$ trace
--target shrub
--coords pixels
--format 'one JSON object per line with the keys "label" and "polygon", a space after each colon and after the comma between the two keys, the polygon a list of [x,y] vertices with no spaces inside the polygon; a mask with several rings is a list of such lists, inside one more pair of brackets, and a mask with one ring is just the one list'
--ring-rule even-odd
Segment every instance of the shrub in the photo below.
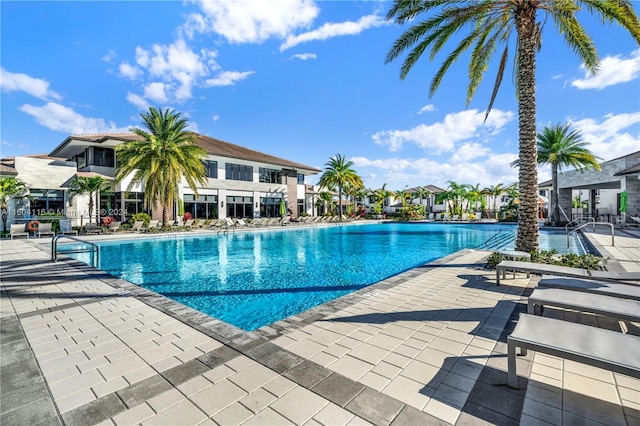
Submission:
{"label": "shrub", "polygon": [[189,212],[185,212],[183,216],[183,221],[191,220],[193,218],[191,213]]}
{"label": "shrub", "polygon": [[115,221],[115,218],[111,216],[107,216],[103,218],[102,219],[102,226],[107,227],[113,222]]}
{"label": "shrub", "polygon": [[136,221],[143,221],[144,225],[144,226],[148,226],[151,220],[151,218],[149,214],[141,212],[142,213],[137,213],[133,215],[131,219],[135,222]]}
{"label": "shrub", "polygon": [[[543,250],[531,252],[531,261],[534,263],[549,264],[553,265],[580,268],[590,270],[603,269],[609,259],[600,257],[590,254],[583,254],[579,255],[575,254],[567,254],[559,255],[556,249],[552,249],[548,251]],[[487,259],[487,266],[493,270],[499,262],[499,253],[494,251]]]}

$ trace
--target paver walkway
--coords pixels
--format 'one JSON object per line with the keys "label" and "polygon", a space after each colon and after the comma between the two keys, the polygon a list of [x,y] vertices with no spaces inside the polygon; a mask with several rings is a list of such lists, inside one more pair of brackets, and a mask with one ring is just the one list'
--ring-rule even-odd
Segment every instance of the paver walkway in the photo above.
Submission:
{"label": "paver walkway", "polygon": [[[496,288],[493,272],[483,269],[486,252],[464,251],[397,276],[294,317],[248,333],[74,261],[51,263],[47,246],[31,241],[3,241],[0,247],[2,294],[0,309],[0,424],[66,424],[70,425],[181,424],[306,424],[310,425],[367,424],[546,424],[577,423],[632,424],[640,418],[640,381],[531,352],[518,360],[521,390],[506,388],[506,338],[524,307],[525,295],[536,282],[522,274]],[[619,323],[603,318],[547,309],[548,314],[619,330]]]}

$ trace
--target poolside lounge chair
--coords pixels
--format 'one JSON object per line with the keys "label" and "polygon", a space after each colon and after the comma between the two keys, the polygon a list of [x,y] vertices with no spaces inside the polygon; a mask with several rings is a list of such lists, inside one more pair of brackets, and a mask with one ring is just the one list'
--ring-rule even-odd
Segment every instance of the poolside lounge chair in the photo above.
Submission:
{"label": "poolside lounge chair", "polygon": [[428,220],[434,220],[434,213],[429,213],[428,218]]}
{"label": "poolside lounge chair", "polygon": [[468,221],[468,215],[467,213],[463,213],[461,216],[461,219],[459,220],[464,221]]}
{"label": "poolside lounge chair", "polygon": [[157,229],[158,228],[159,220],[151,220],[145,229],[144,227],[143,230],[144,232],[148,232],[153,229]]}
{"label": "poolside lounge chair", "polygon": [[599,294],[627,299],[640,300],[640,286],[632,284],[610,282],[551,276],[543,275],[542,279],[538,282],[538,287],[543,288],[553,288],[564,289],[579,292],[583,292],[595,294]]}
{"label": "poolside lounge chair", "polygon": [[194,219],[190,219],[186,221],[185,221],[183,225],[181,225],[188,229],[191,229],[193,225],[194,221]]}
{"label": "poolside lounge chair", "polygon": [[25,224],[11,224],[10,231],[10,238],[13,239],[15,235],[15,237],[22,236],[26,236],[28,240],[29,238],[29,232],[26,231]]}
{"label": "poolside lounge chair", "polygon": [[595,270],[591,271],[585,269],[553,265],[528,262],[520,262],[503,260],[496,267],[496,279],[497,285],[500,285],[500,276],[503,271],[508,270],[516,270],[530,273],[547,274],[567,277],[619,282],[623,281],[627,282],[640,281],[640,272],[616,272]]}
{"label": "poolside lounge chair", "polygon": [[508,343],[508,385],[513,388],[517,388],[516,355],[516,348],[521,347],[521,353],[525,356],[528,349],[604,369],[640,379],[640,358],[635,348],[640,347],[640,336],[625,334],[610,330],[593,327],[587,325],[538,316],[522,314],[519,319],[513,332],[507,339]]}
{"label": "poolside lounge chair", "polygon": [[143,229],[144,221],[135,221],[131,227],[132,231],[137,232],[143,232]]}
{"label": "poolside lounge chair", "polygon": [[121,229],[121,222],[119,221],[115,221],[111,223],[110,223],[108,227],[108,231],[113,231],[114,233],[119,230]]}
{"label": "poolside lounge chair", "polygon": [[59,221],[60,227],[60,231],[59,229],[58,234],[66,235],[67,234],[78,235],[78,231],[73,229],[71,225],[71,220],[69,219],[60,219]]}
{"label": "poolside lounge chair", "polygon": [[55,236],[55,232],[52,231],[52,223],[40,223],[36,234],[41,239],[42,235],[46,235]]}
{"label": "poolside lounge chair", "polygon": [[97,224],[93,223],[87,223],[85,226],[84,233],[87,234],[101,234],[102,232],[102,228],[97,226]]}
{"label": "poolside lounge chair", "polygon": [[549,306],[596,314],[628,321],[636,322],[640,320],[640,301],[609,296],[556,288],[536,288],[528,298],[528,314],[541,315],[543,306]]}

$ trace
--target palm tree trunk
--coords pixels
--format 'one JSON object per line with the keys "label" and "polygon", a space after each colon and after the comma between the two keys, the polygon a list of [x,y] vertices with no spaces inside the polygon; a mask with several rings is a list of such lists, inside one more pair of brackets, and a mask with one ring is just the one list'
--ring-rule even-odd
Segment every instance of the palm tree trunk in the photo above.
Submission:
{"label": "palm tree trunk", "polygon": [[342,187],[340,186],[338,186],[339,192],[338,212],[340,221],[342,221]]}
{"label": "palm tree trunk", "polygon": [[163,227],[166,227],[168,223],[169,219],[168,218],[168,211],[169,207],[167,203],[163,203],[162,208],[162,217]]}
{"label": "palm tree trunk", "polygon": [[560,221],[560,217],[558,205],[559,200],[558,185],[558,164],[552,164],[552,188],[550,200],[551,208],[551,213],[550,218],[553,225],[557,225]]}
{"label": "palm tree trunk", "polygon": [[[93,194],[89,193],[89,201],[88,206],[89,210],[88,214],[89,218],[89,223],[91,223],[92,219],[93,210],[94,202],[93,198]],[[97,219],[96,222],[97,224]]]}
{"label": "palm tree trunk", "polygon": [[536,15],[536,7],[533,2],[521,2],[515,13],[515,18],[518,36],[518,43],[517,58],[518,68],[516,85],[518,98],[519,120],[519,180],[520,202],[518,220],[518,232],[516,242],[516,250],[530,252],[539,249],[537,211],[538,204],[537,165],[536,114],[535,80],[536,60],[536,50],[540,34],[535,21]]}

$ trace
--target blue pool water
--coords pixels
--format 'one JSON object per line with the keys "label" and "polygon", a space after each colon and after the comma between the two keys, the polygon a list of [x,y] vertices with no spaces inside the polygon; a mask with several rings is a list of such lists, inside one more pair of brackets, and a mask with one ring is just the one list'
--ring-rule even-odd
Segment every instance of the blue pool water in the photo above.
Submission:
{"label": "blue pool water", "polygon": [[[230,234],[192,235],[172,235],[168,237],[100,242],[100,268],[108,273],[166,296],[200,311],[247,330],[252,330],[303,311],[417,266],[463,249],[477,247],[498,232],[514,233],[514,225],[416,224],[390,223],[351,226],[305,227]],[[541,248],[566,249],[566,235],[541,232]],[[76,258],[89,262],[89,254],[75,254]],[[571,252],[580,252],[574,240]]]}

